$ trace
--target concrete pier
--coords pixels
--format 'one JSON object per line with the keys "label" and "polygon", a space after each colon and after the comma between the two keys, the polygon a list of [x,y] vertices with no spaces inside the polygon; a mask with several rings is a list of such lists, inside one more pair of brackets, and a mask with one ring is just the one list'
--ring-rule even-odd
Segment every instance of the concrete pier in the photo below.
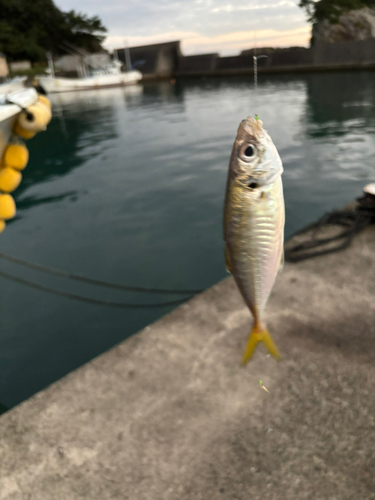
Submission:
{"label": "concrete pier", "polygon": [[224,499],[249,500],[319,499],[330,500],[375,499],[375,229],[374,225],[359,235],[347,251],[295,264],[287,264],[278,279],[267,308],[267,323],[284,358],[279,363],[268,357],[261,345],[246,369],[238,367],[250,325],[250,316],[231,278],[226,279],[124,342],[0,417],[0,500],[126,500],[220,500]]}

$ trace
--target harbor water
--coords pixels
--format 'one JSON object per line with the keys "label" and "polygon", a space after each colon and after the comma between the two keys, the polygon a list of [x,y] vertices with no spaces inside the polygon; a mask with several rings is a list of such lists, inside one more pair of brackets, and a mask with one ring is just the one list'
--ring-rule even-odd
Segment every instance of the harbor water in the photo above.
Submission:
{"label": "harbor water", "polygon": [[[364,184],[374,181],[375,121],[374,72],[342,72],[300,75],[260,75],[256,93],[251,78],[206,79],[156,83],[138,87],[99,90],[51,96],[54,116],[47,130],[28,142],[30,160],[21,185],[14,194],[19,212],[0,237],[0,252],[33,262],[95,279],[131,286],[176,289],[205,289],[226,276],[223,258],[222,209],[229,156],[239,122],[248,115],[258,114],[272,138],[284,163],[283,177],[286,206],[286,237],[331,209],[342,207],[360,194]],[[170,311],[174,307],[142,308],[115,308],[74,301],[0,278],[0,411],[13,406]],[[105,301],[145,304],[176,300],[177,296],[118,291],[84,284],[23,267],[0,258],[0,270],[29,281],[61,291]]]}

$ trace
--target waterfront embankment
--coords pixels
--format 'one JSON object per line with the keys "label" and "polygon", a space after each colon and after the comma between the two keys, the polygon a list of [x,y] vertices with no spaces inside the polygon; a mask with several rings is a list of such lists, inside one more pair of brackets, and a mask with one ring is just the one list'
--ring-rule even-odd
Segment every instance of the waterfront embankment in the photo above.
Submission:
{"label": "waterfront embankment", "polygon": [[[180,46],[180,41],[175,41],[144,46],[133,47],[129,49],[132,65],[142,72],[144,80],[150,80],[170,78],[205,77],[216,77],[253,74],[254,70],[253,56],[264,55],[258,61],[258,73],[286,73],[375,69],[375,37],[366,40],[329,43],[318,42],[311,48],[300,47],[278,48],[263,48],[244,50],[238,56],[222,57],[217,53],[201,54],[183,56]],[[118,58],[126,64],[126,49],[117,49]]]}
{"label": "waterfront embankment", "polygon": [[267,308],[268,325],[284,358],[278,364],[259,346],[254,358],[244,370],[239,363],[250,324],[250,316],[230,276],[140,332],[62,379],[0,417],[0,500],[132,499],[143,500],[225,499],[337,498],[341,500],[374,498],[375,374],[374,360],[375,274],[375,226],[370,226],[356,237],[351,247],[341,252],[295,264],[287,264],[278,279]]}

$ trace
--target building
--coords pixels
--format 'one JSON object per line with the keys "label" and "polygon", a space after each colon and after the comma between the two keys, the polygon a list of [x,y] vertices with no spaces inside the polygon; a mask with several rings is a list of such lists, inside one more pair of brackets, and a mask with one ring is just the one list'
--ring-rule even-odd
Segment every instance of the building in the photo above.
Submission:
{"label": "building", "polygon": [[[173,76],[178,65],[178,60],[182,56],[180,48],[180,41],[174,41],[170,42],[128,48],[129,51],[131,67],[142,72],[144,79],[151,78],[167,78]],[[127,61],[126,48],[121,49],[117,49],[117,53],[119,60],[123,62],[126,67]]]}

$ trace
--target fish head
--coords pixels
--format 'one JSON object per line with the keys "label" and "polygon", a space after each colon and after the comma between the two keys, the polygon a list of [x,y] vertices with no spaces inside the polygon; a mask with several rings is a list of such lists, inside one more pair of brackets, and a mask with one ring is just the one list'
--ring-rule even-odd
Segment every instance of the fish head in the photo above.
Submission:
{"label": "fish head", "polygon": [[246,186],[250,189],[267,185],[273,182],[283,171],[282,163],[277,150],[266,130],[264,130],[262,121],[255,116],[255,118],[249,117],[241,122],[238,129],[236,138],[234,143],[229,167],[230,171],[230,176]]}

